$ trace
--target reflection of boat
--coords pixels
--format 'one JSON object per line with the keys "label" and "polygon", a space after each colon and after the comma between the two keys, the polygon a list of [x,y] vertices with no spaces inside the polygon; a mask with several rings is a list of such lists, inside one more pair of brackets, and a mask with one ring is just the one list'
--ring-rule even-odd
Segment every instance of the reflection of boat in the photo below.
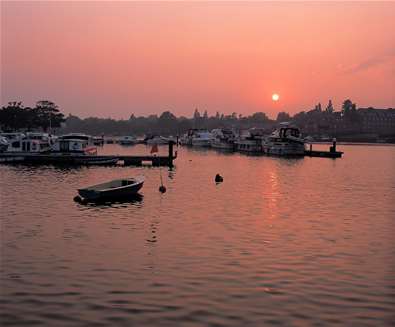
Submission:
{"label": "reflection of boat", "polygon": [[301,135],[300,131],[298,128],[287,123],[282,123],[280,127],[271,134],[263,143],[263,149],[264,153],[269,155],[290,156],[296,156],[305,154],[305,142]]}
{"label": "reflection of boat", "polygon": [[137,143],[137,139],[135,137],[131,136],[124,136],[119,139],[119,143],[122,145],[133,145]]}
{"label": "reflection of boat", "polygon": [[78,189],[78,192],[81,197],[87,200],[94,200],[111,199],[124,198],[135,195],[142,187],[145,179],[141,176],[135,178],[119,179],[104,183],[95,185],[82,189]]}

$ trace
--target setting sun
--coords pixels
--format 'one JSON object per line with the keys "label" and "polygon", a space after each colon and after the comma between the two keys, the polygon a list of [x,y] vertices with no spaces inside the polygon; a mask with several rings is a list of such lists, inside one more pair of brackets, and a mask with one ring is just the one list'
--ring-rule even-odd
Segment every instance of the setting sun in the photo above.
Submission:
{"label": "setting sun", "polygon": [[280,97],[279,96],[279,95],[275,93],[275,94],[272,95],[272,100],[274,101],[278,101]]}

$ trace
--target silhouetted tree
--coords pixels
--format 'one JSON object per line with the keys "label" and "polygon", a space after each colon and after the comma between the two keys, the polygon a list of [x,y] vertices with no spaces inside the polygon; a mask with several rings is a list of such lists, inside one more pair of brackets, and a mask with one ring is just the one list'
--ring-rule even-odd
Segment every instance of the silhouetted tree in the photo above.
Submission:
{"label": "silhouetted tree", "polygon": [[62,122],[64,122],[64,115],[58,110],[58,106],[54,103],[50,101],[46,100],[42,100],[37,102],[34,109],[35,115],[36,125],[40,127],[46,132],[50,127],[60,127]]}
{"label": "silhouetted tree", "polygon": [[279,112],[276,119],[277,122],[287,122],[291,120],[291,118],[289,114],[285,112]]}

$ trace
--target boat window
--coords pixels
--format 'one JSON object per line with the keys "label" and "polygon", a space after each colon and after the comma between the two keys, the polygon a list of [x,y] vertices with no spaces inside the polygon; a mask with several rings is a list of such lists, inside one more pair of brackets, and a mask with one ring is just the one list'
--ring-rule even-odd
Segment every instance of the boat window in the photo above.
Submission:
{"label": "boat window", "polygon": [[21,146],[20,141],[15,141],[14,143],[13,141],[11,145],[13,146],[11,147],[18,148]]}

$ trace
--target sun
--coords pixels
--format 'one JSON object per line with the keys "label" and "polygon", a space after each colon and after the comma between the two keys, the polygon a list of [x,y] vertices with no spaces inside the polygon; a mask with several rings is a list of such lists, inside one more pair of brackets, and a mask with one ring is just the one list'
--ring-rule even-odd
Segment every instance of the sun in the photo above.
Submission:
{"label": "sun", "polygon": [[280,97],[279,96],[277,93],[273,93],[275,94],[272,94],[272,100],[276,102],[277,101],[278,101]]}

